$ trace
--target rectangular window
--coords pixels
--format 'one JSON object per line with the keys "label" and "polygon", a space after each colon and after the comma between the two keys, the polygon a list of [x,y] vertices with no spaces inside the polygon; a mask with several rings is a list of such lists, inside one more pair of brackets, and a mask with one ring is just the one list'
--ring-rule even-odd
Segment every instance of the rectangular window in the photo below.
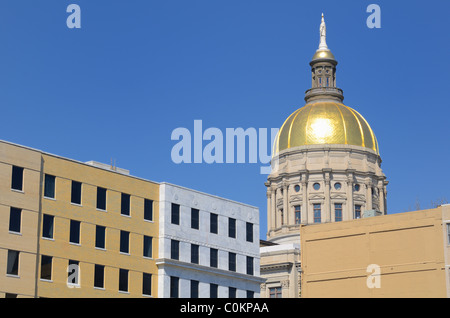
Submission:
{"label": "rectangular window", "polygon": [[130,195],[128,194],[122,193],[121,196],[121,214],[126,216],[130,216]]}
{"label": "rectangular window", "polygon": [[106,199],[107,189],[99,187],[97,187],[97,206],[96,204],[97,209],[102,210],[106,210]]}
{"label": "rectangular window", "polygon": [[314,223],[321,223],[321,204],[314,204],[313,207],[314,219]]}
{"label": "rectangular window", "polygon": [[68,268],[68,284],[79,285],[79,261],[71,260],[69,260],[68,263],[69,267]]}
{"label": "rectangular window", "polygon": [[94,275],[94,287],[99,288],[104,288],[104,266],[95,264]]}
{"label": "rectangular window", "polygon": [[190,289],[190,298],[198,298],[199,296],[199,281],[193,280],[191,280]]}
{"label": "rectangular window", "polygon": [[172,203],[171,208],[171,223],[174,224],[179,225],[180,207],[180,205]]}
{"label": "rectangular window", "polygon": [[228,221],[228,236],[231,238],[236,238],[236,219],[232,218],[229,218]]}
{"label": "rectangular window", "polygon": [[178,260],[179,258],[179,244],[180,242],[176,240],[171,240],[171,259]]}
{"label": "rectangular window", "polygon": [[143,273],[143,282],[142,291],[143,295],[151,296],[152,295],[151,291],[152,283],[152,275],[148,273]]}
{"label": "rectangular window", "polygon": [[253,291],[247,290],[246,293],[247,296],[245,297],[250,298],[254,298],[254,292]]}
{"label": "rectangular window", "polygon": [[42,237],[45,238],[53,239],[54,217],[55,216],[44,214],[43,217],[43,224]]}
{"label": "rectangular window", "polygon": [[18,270],[19,272],[19,256],[20,252],[18,251],[12,250],[8,250],[7,259],[7,274],[10,275],[18,276],[19,275]]}
{"label": "rectangular window", "polygon": [[52,280],[52,257],[50,256],[42,255],[41,258],[41,273],[40,278],[46,280]]}
{"label": "rectangular window", "polygon": [[218,234],[218,215],[213,213],[211,213],[210,216],[210,233],[213,233]]}
{"label": "rectangular window", "polygon": [[179,296],[179,278],[177,277],[171,276],[170,279],[170,298],[178,298]]}
{"label": "rectangular window", "polygon": [[143,240],[143,256],[145,257],[152,258],[152,237],[144,235]]}
{"label": "rectangular window", "polygon": [[24,168],[15,166],[12,166],[12,172],[11,189],[22,191],[23,189],[23,172]]}
{"label": "rectangular window", "polygon": [[119,272],[119,291],[126,292],[128,292],[128,273],[129,271],[125,269],[120,269]]}
{"label": "rectangular window", "polygon": [[295,207],[294,205],[295,220],[295,224],[301,224],[301,207],[300,205],[296,205]]}
{"label": "rectangular window", "polygon": [[218,250],[213,248],[210,248],[210,266],[216,268],[218,267]]}
{"label": "rectangular window", "polygon": [[126,231],[121,230],[120,233],[120,252],[128,254],[129,252],[129,239],[130,233]]}
{"label": "rectangular window", "polygon": [[144,199],[144,219],[148,221],[153,221],[153,201],[148,199]]}
{"label": "rectangular window", "polygon": [[248,256],[246,257],[247,261],[247,267],[246,265],[247,270],[247,274],[250,275],[254,275],[254,267],[253,262],[254,264],[253,257]]}
{"label": "rectangular window", "polygon": [[335,222],[339,222],[342,221],[342,204],[340,203],[335,203]]}
{"label": "rectangular window", "polygon": [[70,220],[70,243],[80,244],[80,221]]}
{"label": "rectangular window", "polygon": [[218,298],[218,285],[216,284],[211,283],[210,286],[210,298]]}
{"label": "rectangular window", "polygon": [[44,197],[49,198],[55,198],[55,176],[45,174],[44,187]]}
{"label": "rectangular window", "polygon": [[21,214],[22,210],[17,208],[11,207],[10,210],[9,229],[10,232],[20,233],[21,231]]}
{"label": "rectangular window", "polygon": [[355,212],[354,210],[355,215],[355,219],[360,219],[361,217],[361,205],[355,205]]}
{"label": "rectangular window", "polygon": [[229,264],[228,268],[229,266],[229,271],[231,271],[235,272],[236,270],[236,253],[229,252]]}
{"label": "rectangular window", "polygon": [[229,292],[229,298],[236,298],[237,289],[233,287],[230,287],[228,288]]}
{"label": "rectangular window", "polygon": [[191,211],[191,228],[194,229],[199,229],[199,210],[197,209],[192,208]]}
{"label": "rectangular window", "polygon": [[249,242],[253,242],[253,224],[248,222],[246,224],[246,241]]}
{"label": "rectangular window", "polygon": [[282,291],[281,287],[272,287],[274,288],[269,288],[269,297],[272,298],[282,298]]}
{"label": "rectangular window", "polygon": [[191,263],[198,264],[199,264],[199,245],[191,244]]}
{"label": "rectangular window", "polygon": [[96,225],[96,236],[95,247],[98,248],[105,249],[105,239],[106,229],[104,226]]}
{"label": "rectangular window", "polygon": [[81,183],[76,181],[72,181],[71,196],[71,203],[77,204],[81,205],[81,201],[82,185]]}

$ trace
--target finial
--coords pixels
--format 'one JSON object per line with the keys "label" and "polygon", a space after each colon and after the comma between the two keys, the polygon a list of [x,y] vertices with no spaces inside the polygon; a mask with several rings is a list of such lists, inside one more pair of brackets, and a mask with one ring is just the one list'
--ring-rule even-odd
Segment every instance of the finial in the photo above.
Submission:
{"label": "finial", "polygon": [[322,14],[322,18],[320,26],[320,39],[319,50],[329,50],[326,43],[326,26],[323,13]]}

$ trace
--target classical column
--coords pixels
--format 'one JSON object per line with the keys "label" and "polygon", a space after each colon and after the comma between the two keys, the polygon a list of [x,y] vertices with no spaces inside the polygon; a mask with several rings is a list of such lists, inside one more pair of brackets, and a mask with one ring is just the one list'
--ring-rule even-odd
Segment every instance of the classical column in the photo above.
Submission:
{"label": "classical column", "polygon": [[[371,181],[367,181],[365,184],[366,188],[366,210],[371,210],[373,209],[372,198],[372,183]],[[362,218],[362,215],[361,216]]]}
{"label": "classical column", "polygon": [[351,174],[352,175],[348,175],[347,184],[347,209],[347,213],[343,216],[343,220],[349,220],[353,219],[354,210],[353,197],[353,175]]}
{"label": "classical column", "polygon": [[289,212],[288,194],[288,184],[285,182],[283,182],[283,217],[282,224],[284,225],[288,225],[288,217],[290,210]]}
{"label": "classical column", "polygon": [[272,222],[273,222],[272,218],[271,207],[272,203],[271,205],[272,190],[268,186],[266,194],[267,198],[267,231],[269,232],[271,231],[273,226]]}
{"label": "classical column", "polygon": [[[325,193],[324,191],[325,196],[325,200],[323,209],[324,217],[325,218],[323,218],[325,222],[331,222],[331,216],[330,197],[330,173],[329,171],[325,171],[324,173],[325,187]],[[330,170],[332,169],[328,169],[326,170]]]}
{"label": "classical column", "polygon": [[275,207],[275,220],[276,224],[275,228],[281,228],[282,222],[281,216],[277,202],[279,201],[281,189],[279,188],[276,189],[276,193],[275,200],[276,200]]}
{"label": "classical column", "polygon": [[307,184],[306,180],[302,180],[301,186],[302,188],[302,197],[301,216],[301,223],[304,224],[308,224],[308,207],[307,188]]}
{"label": "classical column", "polygon": [[380,181],[378,186],[379,198],[379,207],[380,211],[384,214],[386,213],[385,208],[385,188],[382,184],[382,181]]}

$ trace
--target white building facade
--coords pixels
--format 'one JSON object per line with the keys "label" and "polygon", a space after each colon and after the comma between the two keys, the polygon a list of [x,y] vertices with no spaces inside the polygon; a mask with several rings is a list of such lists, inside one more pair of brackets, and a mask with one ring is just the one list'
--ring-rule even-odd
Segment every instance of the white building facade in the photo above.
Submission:
{"label": "white building facade", "polygon": [[260,284],[264,282],[260,275],[259,236],[259,210],[255,207],[167,183],[160,183],[160,210],[159,257],[157,261],[159,281],[158,286],[160,298],[256,298],[260,296]]}

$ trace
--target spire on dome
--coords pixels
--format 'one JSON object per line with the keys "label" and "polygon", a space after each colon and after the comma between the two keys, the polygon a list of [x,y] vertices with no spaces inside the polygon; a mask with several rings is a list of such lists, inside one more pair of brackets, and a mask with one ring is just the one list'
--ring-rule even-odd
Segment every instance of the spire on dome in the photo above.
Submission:
{"label": "spire on dome", "polygon": [[322,14],[322,18],[320,26],[320,42],[318,51],[319,50],[329,50],[326,43],[326,26],[323,13]]}

